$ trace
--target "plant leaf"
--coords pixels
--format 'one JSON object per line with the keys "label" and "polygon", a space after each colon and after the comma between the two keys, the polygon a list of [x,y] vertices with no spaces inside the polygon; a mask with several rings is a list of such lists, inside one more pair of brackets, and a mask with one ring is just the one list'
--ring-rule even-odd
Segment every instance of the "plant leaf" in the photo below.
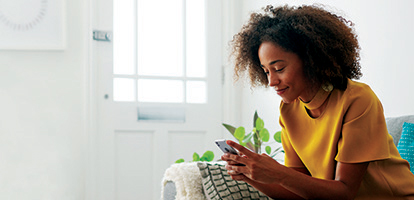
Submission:
{"label": "plant leaf", "polygon": [[249,134],[245,136],[242,142],[242,143],[246,145],[242,145],[245,146],[247,145],[247,143],[251,142],[251,138],[252,138],[254,133],[252,132],[249,133]]}
{"label": "plant leaf", "polygon": [[281,146],[277,148],[273,151],[273,152],[271,156],[272,158],[278,154],[282,152],[284,152]]}
{"label": "plant leaf", "polygon": [[256,127],[256,121],[258,117],[257,110],[256,110],[254,115],[253,122],[253,127]]}
{"label": "plant leaf", "polygon": [[252,142],[250,141],[249,143],[245,144],[246,147],[253,151],[254,151],[254,146]]}
{"label": "plant leaf", "polygon": [[252,132],[257,132],[257,129],[255,128],[253,128]]}
{"label": "plant leaf", "polygon": [[247,143],[245,143],[242,141],[241,141],[238,143],[242,146],[246,147],[247,145]]}
{"label": "plant leaf", "polygon": [[265,128],[264,128],[262,129],[261,129],[259,134],[262,141],[264,142],[268,142],[270,137],[269,131]]}
{"label": "plant leaf", "polygon": [[281,143],[281,131],[279,131],[274,134],[274,138],[276,142]]}
{"label": "plant leaf", "polygon": [[236,129],[235,127],[228,124],[222,123],[223,127],[224,126],[233,136]]}
{"label": "plant leaf", "polygon": [[245,128],[241,126],[237,128],[234,133],[234,137],[240,141],[242,141],[245,135]]}
{"label": "plant leaf", "polygon": [[184,159],[178,159],[178,160],[174,162],[176,163],[181,163],[185,162]]}
{"label": "plant leaf", "polygon": [[281,146],[277,148],[272,152],[275,153],[279,153],[283,150],[282,147],[283,146]]}
{"label": "plant leaf", "polygon": [[266,146],[265,149],[266,153],[270,155],[271,151],[271,147],[270,146]]}
{"label": "plant leaf", "polygon": [[196,161],[200,161],[200,157],[199,154],[198,154],[195,152],[194,151],[193,158],[194,163]]}
{"label": "plant leaf", "polygon": [[214,153],[211,151],[206,151],[201,158],[200,161],[207,161],[209,162],[213,160],[214,158]]}
{"label": "plant leaf", "polygon": [[253,135],[253,139],[254,143],[253,144],[254,148],[254,152],[257,153],[259,152],[261,146],[261,142],[259,137],[259,133],[257,132],[256,131]]}
{"label": "plant leaf", "polygon": [[263,129],[264,127],[264,122],[259,116],[256,120],[256,124],[255,122],[256,126],[255,127],[257,131],[259,131]]}

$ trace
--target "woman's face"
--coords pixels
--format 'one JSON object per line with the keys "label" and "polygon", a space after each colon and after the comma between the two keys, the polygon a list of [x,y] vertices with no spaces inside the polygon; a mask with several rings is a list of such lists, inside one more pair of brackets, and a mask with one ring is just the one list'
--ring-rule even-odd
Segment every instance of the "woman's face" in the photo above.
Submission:
{"label": "woman's face", "polygon": [[271,42],[263,42],[260,46],[258,50],[258,56],[262,67],[268,78],[269,86],[274,88],[279,96],[281,96],[282,100],[286,103],[290,103],[299,97],[306,102],[310,101],[314,96],[316,94],[315,87],[310,84],[303,71],[303,63],[297,54],[285,51],[280,47]]}

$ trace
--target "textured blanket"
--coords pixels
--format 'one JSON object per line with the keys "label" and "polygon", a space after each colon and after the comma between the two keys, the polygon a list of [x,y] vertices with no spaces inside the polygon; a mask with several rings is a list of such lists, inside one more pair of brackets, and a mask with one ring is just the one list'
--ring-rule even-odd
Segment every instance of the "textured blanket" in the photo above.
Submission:
{"label": "textured blanket", "polygon": [[164,188],[168,181],[174,182],[176,189],[176,193],[175,200],[206,200],[205,196],[203,193],[202,181],[200,172],[196,162],[192,162],[190,163],[181,163],[172,165],[165,171],[164,176],[162,182],[162,189],[161,193],[162,195],[161,199],[164,199]]}

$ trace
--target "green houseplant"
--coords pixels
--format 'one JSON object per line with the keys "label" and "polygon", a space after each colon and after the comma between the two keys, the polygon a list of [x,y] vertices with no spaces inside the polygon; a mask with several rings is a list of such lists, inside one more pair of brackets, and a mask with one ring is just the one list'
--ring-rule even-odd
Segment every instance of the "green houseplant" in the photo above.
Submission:
{"label": "green houseplant", "polygon": [[[208,162],[213,161],[214,157],[214,153],[211,151],[207,151],[200,157],[198,153],[194,152],[193,155],[193,160],[191,161],[195,162],[200,161],[204,161]],[[181,158],[182,159],[178,159],[175,163],[180,163],[185,162],[185,160]]]}
{"label": "green houseplant", "polygon": [[[281,146],[272,151],[269,140],[270,140],[270,135],[268,130],[264,126],[264,122],[258,115],[256,110],[253,119],[253,128],[250,132],[246,132],[246,130],[243,126],[235,127],[231,125],[223,123],[222,124],[235,138],[242,146],[244,146],[257,153],[261,153],[262,146],[265,145],[265,152],[273,158],[279,153],[284,152]],[[211,151],[206,151],[201,157],[194,151],[193,158],[193,162],[200,161],[206,161],[208,162],[214,160],[214,153]],[[275,142],[281,143],[281,131],[278,131],[272,135]],[[185,160],[181,158],[174,163],[180,163],[185,162]]]}
{"label": "green houseplant", "polygon": [[[275,156],[279,153],[284,151],[281,146],[272,151],[272,149],[269,145],[270,135],[268,130],[264,126],[264,122],[258,115],[256,110],[253,119],[253,128],[250,132],[246,132],[246,130],[242,125],[237,128],[231,125],[223,123],[222,125],[229,131],[242,146],[244,146],[257,153],[261,153],[262,146],[265,145],[265,150],[267,154],[273,158]],[[281,131],[278,131],[272,135],[275,142],[281,143]]]}

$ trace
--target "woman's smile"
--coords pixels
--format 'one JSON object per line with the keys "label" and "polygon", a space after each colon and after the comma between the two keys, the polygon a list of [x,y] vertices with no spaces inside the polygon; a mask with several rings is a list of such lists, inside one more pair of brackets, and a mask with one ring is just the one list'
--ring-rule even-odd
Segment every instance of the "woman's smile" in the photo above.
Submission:
{"label": "woman's smile", "polygon": [[286,91],[288,88],[289,87],[282,89],[277,89],[275,88],[276,91],[279,96],[283,95]]}

